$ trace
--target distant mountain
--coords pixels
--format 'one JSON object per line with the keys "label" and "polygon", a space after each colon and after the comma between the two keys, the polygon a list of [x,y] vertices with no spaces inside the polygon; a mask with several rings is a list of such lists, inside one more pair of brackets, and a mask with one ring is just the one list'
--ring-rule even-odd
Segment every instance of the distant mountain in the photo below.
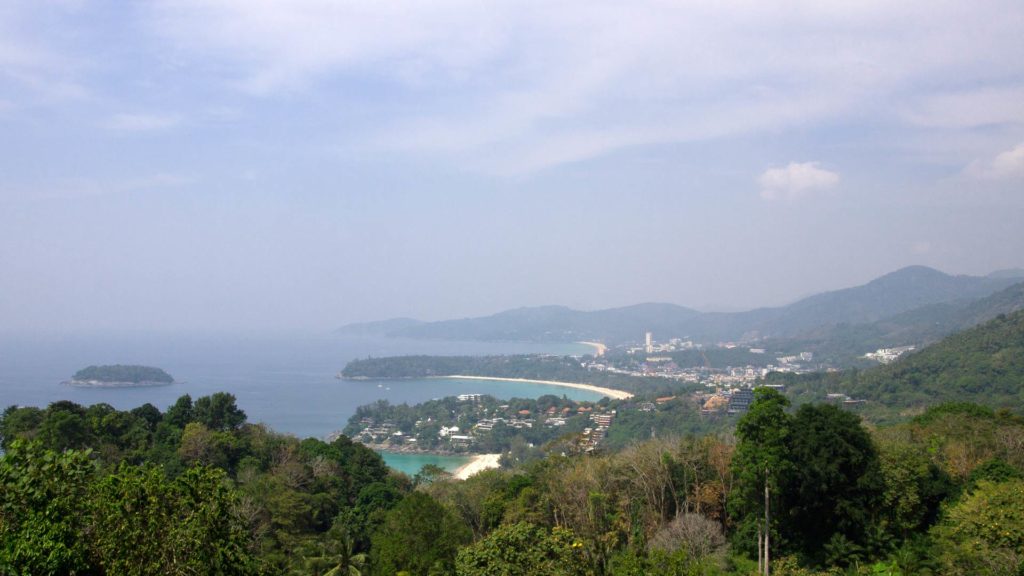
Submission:
{"label": "distant mountain", "polygon": [[1018,268],[1014,268],[1012,269],[1007,269],[995,271],[989,274],[987,277],[992,278],[1003,279],[1007,278],[1014,279],[1019,279],[1024,278],[1024,269]]}
{"label": "distant mountain", "polygon": [[344,326],[336,331],[337,334],[352,335],[385,335],[417,326],[425,323],[424,322],[409,318],[396,318],[390,320],[355,323]]}
{"label": "distant mountain", "polygon": [[982,298],[1019,280],[1008,278],[997,278],[948,275],[936,270],[922,266],[911,266],[883,276],[864,285],[825,293],[809,297],[785,307],[782,315],[768,323],[765,331],[772,334],[793,335],[822,325],[833,324],[857,324],[877,321],[890,316],[932,304]]}
{"label": "distant mountain", "polygon": [[735,313],[702,313],[678,305],[651,303],[597,311],[579,311],[561,306],[550,306],[516,309],[485,317],[422,323],[406,319],[347,326],[340,331],[371,330],[392,336],[432,339],[506,340],[550,341],[599,340],[612,344],[642,340],[645,331],[652,331],[660,341],[677,336],[704,342],[764,338],[790,338],[830,326],[868,324],[924,306],[978,300],[1021,280],[1005,270],[994,277],[952,276],[924,266],[911,266],[883,276],[864,285],[815,295],[786,306]]}
{"label": "distant mountain", "polygon": [[645,330],[668,334],[701,313],[694,310],[670,304],[640,304],[626,307],[589,312],[579,311],[560,306],[551,306],[516,309],[485,317],[427,323],[414,326],[392,333],[403,337],[484,340],[571,341],[598,339],[613,341],[626,341],[643,337]]}

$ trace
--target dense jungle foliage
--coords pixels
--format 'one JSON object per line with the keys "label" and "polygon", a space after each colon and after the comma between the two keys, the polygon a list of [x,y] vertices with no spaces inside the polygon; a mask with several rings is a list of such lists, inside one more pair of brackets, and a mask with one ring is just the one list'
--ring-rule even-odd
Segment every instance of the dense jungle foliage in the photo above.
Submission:
{"label": "dense jungle foliage", "polygon": [[180,400],[163,412],[148,404],[130,411],[58,401],[45,409],[8,407],[0,420],[4,456],[0,461],[0,574],[594,574],[749,574],[756,570],[758,528],[764,529],[764,484],[771,488],[771,560],[775,574],[1015,574],[1024,557],[1024,419],[968,403],[937,406],[907,423],[867,430],[856,416],[830,405],[807,404],[794,411],[777,391],[760,388],[753,408],[739,420],[734,435],[658,438],[602,455],[566,457],[552,451],[515,468],[487,471],[461,482],[430,466],[412,478],[389,470],[377,454],[343,437],[331,443],[282,435],[247,422],[230,394]]}

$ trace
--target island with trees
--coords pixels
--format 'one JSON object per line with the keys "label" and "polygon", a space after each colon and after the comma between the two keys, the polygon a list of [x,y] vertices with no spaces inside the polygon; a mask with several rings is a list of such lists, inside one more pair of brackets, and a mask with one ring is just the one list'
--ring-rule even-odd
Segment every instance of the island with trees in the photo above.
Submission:
{"label": "island with trees", "polygon": [[116,364],[118,365],[95,365],[84,368],[76,372],[66,384],[74,386],[97,387],[137,387],[170,385],[174,383],[174,378],[162,369],[148,366]]}

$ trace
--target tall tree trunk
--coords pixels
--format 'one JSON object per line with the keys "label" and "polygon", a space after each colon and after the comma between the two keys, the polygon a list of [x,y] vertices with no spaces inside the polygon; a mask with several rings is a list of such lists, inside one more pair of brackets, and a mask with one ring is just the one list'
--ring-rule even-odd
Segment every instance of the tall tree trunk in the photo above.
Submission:
{"label": "tall tree trunk", "polygon": [[764,560],[764,576],[770,576],[769,544],[770,526],[770,514],[768,469],[766,467],[765,484],[765,519]]}

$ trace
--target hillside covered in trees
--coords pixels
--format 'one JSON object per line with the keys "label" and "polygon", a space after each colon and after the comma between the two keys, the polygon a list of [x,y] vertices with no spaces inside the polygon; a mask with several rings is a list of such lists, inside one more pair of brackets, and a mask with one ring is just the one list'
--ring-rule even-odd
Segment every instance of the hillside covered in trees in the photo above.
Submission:
{"label": "hillside covered in trees", "polygon": [[[10,407],[0,417],[3,454],[0,463],[0,574],[398,574],[747,575],[757,570],[758,530],[770,533],[773,573],[780,574],[1015,574],[1024,559],[1024,418],[970,404],[943,404],[906,423],[868,430],[855,415],[826,404],[805,404],[794,410],[779,392],[760,388],[751,411],[738,422],[734,434],[658,438],[603,454],[564,457],[555,443],[537,457],[457,482],[441,469],[427,467],[412,478],[389,470],[375,453],[343,436],[330,443],[284,436],[248,422],[230,394],[181,399],[163,412],[148,404],[130,411],[60,402],[46,408]],[[764,525],[764,484],[770,487],[771,522]]]}
{"label": "hillside covered in trees", "polygon": [[892,364],[860,371],[850,370],[840,373],[819,373],[800,375],[772,374],[768,379],[768,383],[784,383],[792,393],[805,400],[821,400],[828,393],[842,393],[897,410],[920,409],[936,403],[950,401],[966,401],[996,408],[1004,408],[1020,413],[1024,410],[1024,310],[998,317],[988,322],[948,337],[933,345],[906,356]]}

